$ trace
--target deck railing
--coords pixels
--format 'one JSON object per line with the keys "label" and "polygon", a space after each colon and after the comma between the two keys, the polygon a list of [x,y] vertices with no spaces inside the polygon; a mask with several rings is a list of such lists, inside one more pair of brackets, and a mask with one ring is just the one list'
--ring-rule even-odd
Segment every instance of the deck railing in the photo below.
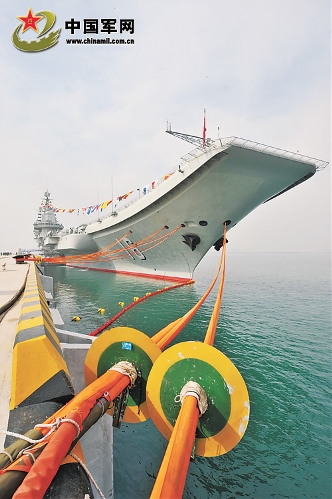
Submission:
{"label": "deck railing", "polygon": [[[300,154],[281,149],[238,137],[234,136],[218,139],[208,139],[205,147],[201,146],[196,147],[195,149],[182,156],[179,165],[171,170],[170,175],[181,169],[185,168],[186,164],[194,158],[197,158],[209,151],[219,148],[226,149],[231,145],[243,148],[257,151],[262,153],[292,160],[299,162],[304,162],[313,164],[318,172],[322,170],[328,165],[328,162]],[[101,221],[114,215],[133,204],[167,180],[165,181],[163,177],[155,182],[153,189],[151,184],[146,189],[145,193],[141,192],[127,202],[122,205],[118,205],[113,209],[113,213],[102,216],[92,222],[88,225]]]}
{"label": "deck railing", "polygon": [[316,171],[320,171],[324,169],[328,164],[328,162],[300,154],[299,152],[293,152],[270,146],[249,140],[237,137],[229,137],[225,139],[221,139],[219,140],[228,144],[226,145],[233,145],[244,148],[257,151],[263,153],[289,159],[300,162],[308,162],[312,164],[316,167]]}

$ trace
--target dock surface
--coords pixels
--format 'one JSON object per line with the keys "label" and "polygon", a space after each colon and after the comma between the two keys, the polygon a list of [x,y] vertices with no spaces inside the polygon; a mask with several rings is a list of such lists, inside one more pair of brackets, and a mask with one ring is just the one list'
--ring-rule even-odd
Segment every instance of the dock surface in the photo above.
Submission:
{"label": "dock surface", "polygon": [[[30,264],[16,264],[15,258],[10,257],[0,257],[0,359],[0,398],[1,402],[0,409],[0,430],[6,430],[8,421],[11,388],[12,368],[12,355],[17,325],[20,314],[22,297],[15,301],[11,308],[6,312],[11,303],[20,292],[24,286]],[[3,450],[4,446],[5,435],[0,433],[0,450]]]}

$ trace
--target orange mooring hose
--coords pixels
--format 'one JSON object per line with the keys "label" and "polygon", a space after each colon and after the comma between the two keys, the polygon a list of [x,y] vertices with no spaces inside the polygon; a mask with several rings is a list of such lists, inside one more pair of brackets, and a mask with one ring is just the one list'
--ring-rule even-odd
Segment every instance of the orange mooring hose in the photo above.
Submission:
{"label": "orange mooring hose", "polygon": [[[226,238],[226,228],[224,228],[224,237],[223,248],[218,269],[213,281],[208,289],[194,307],[190,310],[182,317],[178,319],[161,330],[152,337],[152,339],[159,347],[162,350],[175,338],[188,323],[203,303],[211,291],[214,286],[219,274],[221,269],[223,270],[222,279],[223,281],[224,277],[224,266],[225,260]],[[220,300],[218,305],[220,308]]]}
{"label": "orange mooring hose", "polygon": [[[32,454],[47,442],[47,445],[32,467],[30,460],[28,460],[29,466],[25,466],[24,471],[26,474],[23,481],[14,494],[12,499],[24,499],[29,498],[42,499],[46,491],[57,472],[63,458],[68,452],[75,438],[77,430],[73,424],[64,422],[59,427],[49,438],[42,443],[38,443],[29,448],[30,455]],[[51,424],[58,418],[74,419],[82,430],[83,422],[87,417],[98,399],[103,397],[109,400],[114,400],[130,383],[130,377],[115,370],[109,370],[85,388],[64,406],[44,422],[44,424]],[[23,471],[20,467],[20,457],[5,469],[0,472],[0,474],[10,471]],[[49,428],[46,429],[41,426],[40,431],[44,434],[48,433]],[[44,465],[48,472],[43,471]]]}
{"label": "orange mooring hose", "polygon": [[104,324],[87,335],[91,336],[95,336],[103,331],[114,322],[121,316],[130,309],[145,300],[149,298],[158,294],[184,286],[195,282],[191,279],[190,280],[170,286],[164,288],[160,290],[157,290],[146,295],[133,302],[124,308],[113,317]]}
{"label": "orange mooring hose", "polygon": [[[196,397],[189,395],[184,398],[182,406],[179,413],[168,445],[151,494],[150,499],[181,499],[183,492],[190,461],[190,457],[195,437],[199,416],[199,411]],[[214,308],[204,342],[212,346],[214,341],[224,284],[225,272],[226,250],[226,224],[224,224],[224,234],[222,254],[218,272],[211,286],[213,287],[221,267],[222,271],[221,281]],[[162,348],[172,335],[173,331],[178,330],[182,325],[181,321],[162,337],[157,344]]]}
{"label": "orange mooring hose", "polygon": [[217,296],[213,311],[205,338],[203,342],[213,346],[215,337],[218,320],[219,315],[220,311],[221,301],[223,292],[225,276],[226,256],[226,223],[224,226],[223,252],[222,269],[222,275],[220,285]]}
{"label": "orange mooring hose", "polygon": [[195,435],[199,417],[199,410],[197,404],[197,399],[193,396],[189,395],[185,397],[169,442],[151,494],[150,499],[174,499],[181,498],[183,493],[192,450],[195,439]]}
{"label": "orange mooring hose", "polygon": [[[123,236],[105,248],[102,249],[90,254],[74,255],[44,258],[43,261],[48,263],[59,264],[86,262],[97,261],[114,260],[126,258],[130,258],[128,251],[136,249],[139,245],[144,251],[147,251],[166,240],[179,230],[181,229],[182,225],[180,225],[166,234],[151,240],[151,238],[155,236],[162,231],[166,229],[166,226],[164,226],[153,233],[147,236],[139,241],[128,246],[117,249],[111,251],[110,249],[131,233],[131,231],[129,231]],[[36,261],[35,257],[32,258],[28,257],[25,259]]]}
{"label": "orange mooring hose", "polygon": [[[168,446],[150,498],[170,499],[180,499],[183,493],[199,416],[199,411],[196,398],[188,394],[184,399]],[[62,423],[58,430],[49,437],[48,444],[15,493],[12,499],[24,499],[28,497],[34,497],[34,499],[42,499],[46,491],[58,470],[62,460],[69,451],[76,434],[76,427],[71,423]],[[130,383],[129,377],[116,371],[108,371],[83,390],[44,423],[50,423],[61,417],[69,418],[75,421],[82,430],[82,423],[99,397],[106,396],[108,400],[114,400]],[[152,338],[159,337],[158,343],[165,347],[182,329],[186,325],[210,292],[222,267],[223,272],[220,286],[216,302],[207,333],[204,341],[213,344],[223,288],[225,263],[226,233],[226,224],[224,234],[223,250],[218,271],[210,287],[197,304],[184,316],[165,328]],[[16,460],[3,472],[15,470]],[[38,448],[41,444],[37,444],[28,450],[33,453],[34,447]]]}
{"label": "orange mooring hose", "polygon": [[[41,455],[36,461],[25,478],[22,483],[13,495],[13,499],[25,499],[29,498],[38,499],[42,499],[46,491],[60,466],[63,459],[69,452],[72,443],[77,433],[76,427],[71,422],[64,422],[55,433],[53,437],[46,446]],[[80,413],[73,411],[67,415],[67,418],[76,421],[79,425],[81,418]]]}
{"label": "orange mooring hose", "polygon": [[[217,272],[214,279],[209,288],[195,306],[184,316],[169,324],[153,336],[152,339],[161,349],[165,348],[184,327],[188,323],[209,294],[213,287],[218,277],[223,260],[223,254],[222,254]],[[193,279],[188,281],[170,286],[163,289],[152,292],[144,296],[133,302],[124,308],[100,327],[89,333],[89,336],[96,336],[106,329],[108,327],[127,311],[138,304],[147,299],[158,294],[184,286],[193,283]]]}

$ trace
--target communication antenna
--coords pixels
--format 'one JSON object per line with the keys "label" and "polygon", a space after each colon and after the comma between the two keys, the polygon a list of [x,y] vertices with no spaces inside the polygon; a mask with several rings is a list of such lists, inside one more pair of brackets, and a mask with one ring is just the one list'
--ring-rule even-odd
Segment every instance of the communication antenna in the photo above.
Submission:
{"label": "communication antenna", "polygon": [[206,142],[206,111],[204,108],[204,112],[203,129],[203,142],[202,144],[204,149]]}

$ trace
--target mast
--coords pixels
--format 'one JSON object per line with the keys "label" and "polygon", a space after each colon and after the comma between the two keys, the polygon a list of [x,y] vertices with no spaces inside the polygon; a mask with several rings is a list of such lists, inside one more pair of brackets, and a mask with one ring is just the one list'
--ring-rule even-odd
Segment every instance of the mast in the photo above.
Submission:
{"label": "mast", "polygon": [[119,214],[115,211],[114,210],[114,201],[113,196],[114,198],[113,191],[113,177],[111,174],[111,193],[112,197],[111,206],[111,216],[116,216]]}
{"label": "mast", "polygon": [[166,133],[168,133],[178,138],[186,141],[196,146],[200,150],[204,151],[206,147],[210,147],[214,145],[215,141],[211,138],[207,138],[206,133],[207,129],[206,128],[206,110],[204,109],[203,132],[203,136],[201,137],[182,133],[176,132],[171,130],[171,123],[167,121],[166,129]]}
{"label": "mast", "polygon": [[[37,220],[33,224],[34,233],[34,237],[37,242],[39,247],[45,251],[52,251],[53,247],[56,245],[55,238],[59,238],[58,237],[59,232],[63,229],[63,225],[58,222],[51,201],[51,195],[48,189],[44,192],[44,199],[43,197],[38,210]],[[50,242],[52,238],[55,240]],[[49,242],[45,243],[47,239]],[[48,246],[45,246],[46,243]]]}
{"label": "mast", "polygon": [[203,148],[205,148],[206,138],[206,111],[204,108],[204,112],[203,127],[203,144],[202,142]]}

